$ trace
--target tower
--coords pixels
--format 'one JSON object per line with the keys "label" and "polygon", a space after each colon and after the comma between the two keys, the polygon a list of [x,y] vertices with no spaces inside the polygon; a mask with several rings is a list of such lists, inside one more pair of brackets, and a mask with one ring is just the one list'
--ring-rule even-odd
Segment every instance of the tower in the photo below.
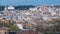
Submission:
{"label": "tower", "polygon": [[6,12],[7,8],[6,5],[4,9]]}

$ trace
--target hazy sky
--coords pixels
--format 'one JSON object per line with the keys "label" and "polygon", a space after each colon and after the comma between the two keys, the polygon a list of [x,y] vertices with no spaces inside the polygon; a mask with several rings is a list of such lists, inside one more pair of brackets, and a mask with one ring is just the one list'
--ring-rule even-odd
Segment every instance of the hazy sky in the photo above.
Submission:
{"label": "hazy sky", "polygon": [[60,5],[60,0],[0,0],[0,5]]}

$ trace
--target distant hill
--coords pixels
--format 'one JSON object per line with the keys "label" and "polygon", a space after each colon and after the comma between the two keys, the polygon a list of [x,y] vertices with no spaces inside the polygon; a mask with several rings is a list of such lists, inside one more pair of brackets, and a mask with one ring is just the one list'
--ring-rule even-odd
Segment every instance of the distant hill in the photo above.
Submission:
{"label": "distant hill", "polygon": [[[30,8],[36,7],[32,5],[21,5],[19,6],[15,6],[14,5],[15,9],[20,10],[28,10]],[[5,6],[0,6],[0,11],[4,10]],[[54,7],[59,8],[60,6],[60,5],[54,5]]]}
{"label": "distant hill", "polygon": [[15,6],[15,9],[26,10],[28,10],[30,8],[36,7],[32,5],[22,5],[20,6]]}
{"label": "distant hill", "polygon": [[59,8],[60,8],[60,5],[54,5],[54,7]]}
{"label": "distant hill", "polygon": [[0,11],[4,10],[5,6],[0,6]]}
{"label": "distant hill", "polygon": [[[20,10],[26,10],[32,7],[35,7],[32,5],[22,5],[20,6],[15,6],[14,5],[15,9]],[[0,11],[4,10],[5,6],[0,6]]]}

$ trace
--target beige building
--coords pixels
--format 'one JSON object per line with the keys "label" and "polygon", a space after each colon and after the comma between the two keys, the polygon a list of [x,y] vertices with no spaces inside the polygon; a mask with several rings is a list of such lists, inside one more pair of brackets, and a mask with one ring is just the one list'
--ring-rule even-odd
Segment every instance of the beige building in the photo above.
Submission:
{"label": "beige building", "polygon": [[9,28],[8,28],[4,26],[0,28],[0,34],[9,34]]}

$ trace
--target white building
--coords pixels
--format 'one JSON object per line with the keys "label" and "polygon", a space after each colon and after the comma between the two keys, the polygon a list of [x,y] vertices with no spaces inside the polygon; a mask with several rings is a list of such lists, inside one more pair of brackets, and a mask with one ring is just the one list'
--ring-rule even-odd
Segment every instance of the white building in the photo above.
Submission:
{"label": "white building", "polygon": [[12,9],[12,10],[16,8],[12,6],[14,5],[9,5],[7,8],[6,6],[4,10],[8,10]]}
{"label": "white building", "polygon": [[37,10],[37,7],[33,8],[30,8],[28,9],[34,11]]}
{"label": "white building", "polygon": [[14,8],[11,4],[9,7],[8,5],[8,9],[15,9],[15,6]]}
{"label": "white building", "polygon": [[18,28],[22,30],[23,28],[22,24],[16,24]]}

